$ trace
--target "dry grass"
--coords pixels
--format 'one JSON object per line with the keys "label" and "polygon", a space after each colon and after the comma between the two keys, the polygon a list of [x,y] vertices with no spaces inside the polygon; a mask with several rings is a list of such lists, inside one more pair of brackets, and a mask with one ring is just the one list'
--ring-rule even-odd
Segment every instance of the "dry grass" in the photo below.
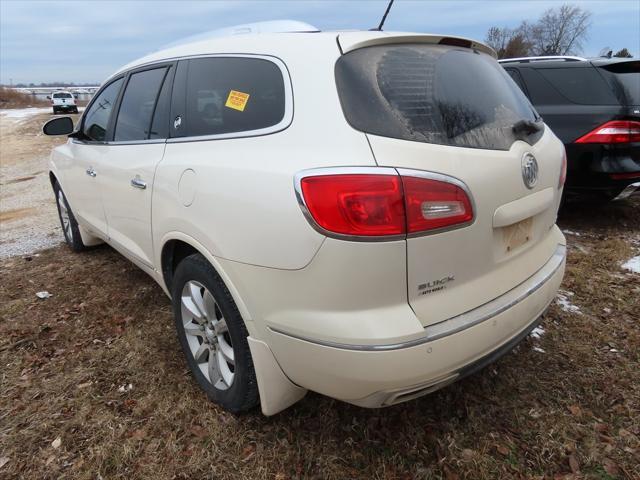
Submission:
{"label": "dry grass", "polygon": [[0,87],[0,109],[34,107],[45,107],[51,105],[48,101],[11,89],[3,87]]}
{"label": "dry grass", "polygon": [[[572,207],[561,218],[562,227],[582,234],[568,236],[570,247],[567,273],[563,288],[575,294],[569,298],[583,313],[568,313],[553,304],[542,323],[547,333],[538,340],[527,339],[518,349],[485,370],[428,397],[383,410],[365,410],[313,394],[278,416],[266,419],[258,411],[235,418],[207,401],[187,372],[172,325],[168,298],[141,272],[107,247],[76,256],[61,246],[29,259],[15,258],[2,265],[0,297],[0,466],[1,478],[157,479],[190,478],[288,479],[293,478],[433,479],[535,478],[640,479],[640,277],[620,270],[620,262],[639,252],[640,201],[601,208]],[[46,289],[54,296],[40,301],[34,293]],[[121,393],[119,387],[131,384],[133,389]],[[547,353],[533,351],[534,344]]]}

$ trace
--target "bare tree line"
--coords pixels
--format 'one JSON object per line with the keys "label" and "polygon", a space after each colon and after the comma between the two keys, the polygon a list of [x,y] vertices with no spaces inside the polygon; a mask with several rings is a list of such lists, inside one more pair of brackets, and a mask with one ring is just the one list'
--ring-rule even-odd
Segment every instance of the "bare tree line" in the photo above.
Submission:
{"label": "bare tree line", "polygon": [[[508,58],[530,56],[569,55],[577,55],[581,53],[591,25],[591,12],[587,11],[576,5],[564,4],[559,7],[546,10],[538,20],[534,22],[522,21],[517,28],[500,27],[494,26],[489,29],[485,40],[497,53],[500,58]],[[631,56],[625,47],[613,56],[627,57]]]}

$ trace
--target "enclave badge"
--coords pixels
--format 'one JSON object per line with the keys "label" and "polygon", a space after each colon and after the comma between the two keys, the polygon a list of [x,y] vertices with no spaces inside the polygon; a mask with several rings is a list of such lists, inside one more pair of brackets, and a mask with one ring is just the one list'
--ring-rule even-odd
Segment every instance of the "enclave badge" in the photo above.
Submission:
{"label": "enclave badge", "polygon": [[537,181],[538,177],[538,166],[537,162],[535,158],[531,153],[527,152],[522,158],[521,164],[522,174],[523,181],[526,187],[530,189],[534,187]]}

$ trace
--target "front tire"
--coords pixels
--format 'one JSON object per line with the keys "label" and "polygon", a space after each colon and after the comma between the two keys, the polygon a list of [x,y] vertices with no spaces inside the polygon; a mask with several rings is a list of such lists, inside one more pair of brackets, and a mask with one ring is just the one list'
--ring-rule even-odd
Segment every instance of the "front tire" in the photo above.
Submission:
{"label": "front tire", "polygon": [[197,382],[211,400],[233,413],[245,412],[258,404],[258,393],[255,372],[247,339],[248,335],[246,327],[234,301],[224,283],[215,270],[201,254],[193,254],[182,261],[175,271],[172,289],[172,303],[177,334],[189,367]]}
{"label": "front tire", "polygon": [[61,226],[64,235],[65,241],[72,250],[76,252],[81,252],[87,248],[83,243],[78,224],[63,192],[58,183],[56,182],[53,187]]}

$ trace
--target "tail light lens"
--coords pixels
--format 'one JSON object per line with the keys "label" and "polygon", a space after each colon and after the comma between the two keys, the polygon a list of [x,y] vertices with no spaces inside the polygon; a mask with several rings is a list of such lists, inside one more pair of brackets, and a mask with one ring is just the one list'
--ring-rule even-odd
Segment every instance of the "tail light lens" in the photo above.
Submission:
{"label": "tail light lens", "polygon": [[579,143],[583,144],[592,143],[617,144],[624,143],[640,142],[640,122],[636,121],[620,120],[622,121],[609,121],[576,140],[575,143]]}
{"label": "tail light lens", "polygon": [[561,189],[564,185],[566,180],[567,170],[567,159],[566,150],[563,149],[563,155],[562,159],[561,170],[559,178],[558,189]]}
{"label": "tail light lens", "polygon": [[473,219],[473,211],[469,197],[461,187],[452,183],[425,178],[406,176],[402,176],[402,182],[404,186],[408,233],[416,233],[448,227],[469,222]]}
{"label": "tail light lens", "polygon": [[345,174],[343,175],[326,175],[306,177],[301,180],[301,188],[307,208],[318,225],[327,231],[343,235],[366,236],[378,236],[399,235],[405,233],[405,224],[402,187],[399,175]]}
{"label": "tail light lens", "polygon": [[314,222],[326,233],[352,237],[387,237],[412,234],[464,224],[473,220],[473,210],[470,198],[462,187],[455,183],[444,180],[397,174],[394,169],[384,169],[388,174],[359,173],[315,175],[300,178],[299,183],[301,201]]}

